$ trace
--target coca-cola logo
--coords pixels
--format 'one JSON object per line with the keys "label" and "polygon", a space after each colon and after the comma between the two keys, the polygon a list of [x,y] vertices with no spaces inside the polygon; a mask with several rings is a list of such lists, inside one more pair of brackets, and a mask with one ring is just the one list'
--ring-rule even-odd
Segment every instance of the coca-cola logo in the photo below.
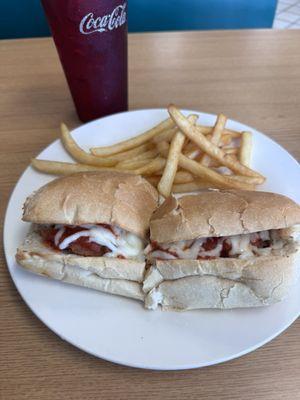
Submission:
{"label": "coca-cola logo", "polygon": [[93,12],[89,13],[83,17],[80,23],[79,29],[81,33],[86,35],[98,32],[103,33],[101,32],[111,31],[118,28],[126,23],[127,14],[126,13],[126,3],[118,6],[109,14],[102,16],[95,17]]}

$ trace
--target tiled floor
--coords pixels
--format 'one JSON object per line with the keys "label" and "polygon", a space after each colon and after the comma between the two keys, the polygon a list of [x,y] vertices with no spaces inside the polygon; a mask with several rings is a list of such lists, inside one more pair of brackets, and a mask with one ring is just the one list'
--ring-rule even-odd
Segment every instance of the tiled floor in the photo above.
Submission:
{"label": "tiled floor", "polygon": [[275,19],[273,24],[273,28],[278,29],[300,29],[300,0],[278,0],[278,2]]}

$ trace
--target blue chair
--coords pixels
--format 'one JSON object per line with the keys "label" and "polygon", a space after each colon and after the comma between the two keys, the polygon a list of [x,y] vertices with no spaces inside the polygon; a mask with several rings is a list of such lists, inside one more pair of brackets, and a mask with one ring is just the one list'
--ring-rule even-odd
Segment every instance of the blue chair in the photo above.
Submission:
{"label": "blue chair", "polygon": [[[277,0],[128,0],[129,32],[161,31],[166,30],[187,30],[210,29],[231,29],[254,28],[271,28],[275,13]],[[1,5],[0,24],[0,39],[45,36],[51,35],[39,0],[11,0],[5,2]]]}
{"label": "blue chair", "polygon": [[48,36],[50,35],[50,33],[46,19],[41,5],[40,0],[10,0],[1,3],[0,24],[0,39],[2,39]]}
{"label": "blue chair", "polygon": [[129,8],[129,30],[133,32],[186,30],[233,29],[256,28],[271,28],[272,26],[276,10],[277,0],[128,0]]}

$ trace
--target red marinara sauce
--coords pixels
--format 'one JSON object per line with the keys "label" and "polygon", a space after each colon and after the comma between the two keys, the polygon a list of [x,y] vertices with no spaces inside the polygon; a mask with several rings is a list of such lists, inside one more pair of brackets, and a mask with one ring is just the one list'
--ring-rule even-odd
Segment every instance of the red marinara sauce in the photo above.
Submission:
{"label": "red marinara sauce", "polygon": [[[70,243],[68,247],[64,250],[78,255],[85,256],[101,256],[112,251],[108,247],[100,245],[97,243],[90,241],[88,237],[83,236]],[[66,224],[64,232],[61,237],[57,246],[55,243],[55,236],[59,230],[53,226],[41,229],[40,233],[46,244],[56,250],[61,251],[58,246],[64,239],[78,232],[88,230],[88,228],[77,226],[67,226]],[[107,224],[96,224],[102,227],[109,230],[114,234],[113,228]],[[118,257],[122,259],[122,256]]]}

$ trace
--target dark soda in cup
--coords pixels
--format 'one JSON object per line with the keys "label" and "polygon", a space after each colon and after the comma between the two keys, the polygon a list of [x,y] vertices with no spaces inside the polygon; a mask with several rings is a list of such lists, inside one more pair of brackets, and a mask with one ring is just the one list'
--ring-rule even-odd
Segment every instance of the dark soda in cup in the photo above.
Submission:
{"label": "dark soda in cup", "polygon": [[127,1],[121,0],[41,0],[46,13],[57,49],[79,117],[83,122],[114,113],[128,110],[127,50]]}

